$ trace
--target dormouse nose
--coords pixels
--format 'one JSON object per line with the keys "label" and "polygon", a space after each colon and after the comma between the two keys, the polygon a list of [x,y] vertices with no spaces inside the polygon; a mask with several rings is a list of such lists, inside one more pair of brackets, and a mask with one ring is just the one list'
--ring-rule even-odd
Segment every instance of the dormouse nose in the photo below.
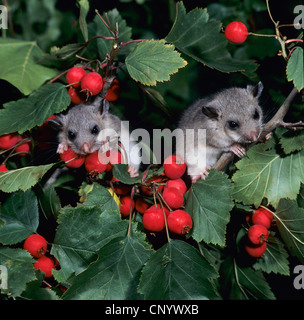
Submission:
{"label": "dormouse nose", "polygon": [[81,149],[82,149],[82,151],[86,154],[92,153],[91,152],[91,147],[89,143],[84,143]]}
{"label": "dormouse nose", "polygon": [[245,135],[246,139],[247,139],[252,142],[256,141],[257,140],[259,135],[259,131],[256,129],[257,130],[253,130],[248,133]]}

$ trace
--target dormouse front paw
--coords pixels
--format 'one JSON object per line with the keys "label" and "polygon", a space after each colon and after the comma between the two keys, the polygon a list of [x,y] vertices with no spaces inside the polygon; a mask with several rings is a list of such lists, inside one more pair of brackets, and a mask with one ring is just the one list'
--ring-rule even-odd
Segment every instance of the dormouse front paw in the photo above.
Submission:
{"label": "dormouse front paw", "polygon": [[245,147],[241,146],[242,145],[235,143],[237,144],[233,144],[230,148],[230,151],[234,153],[236,155],[241,158],[245,156],[246,155],[246,151]]}
{"label": "dormouse front paw", "polygon": [[137,177],[139,174],[136,168],[132,166],[129,166],[128,168],[128,172],[132,178],[135,177]]}
{"label": "dormouse front paw", "polygon": [[57,153],[62,154],[63,152],[68,150],[68,146],[67,143],[63,142],[59,144],[57,149]]}
{"label": "dormouse front paw", "polygon": [[204,168],[206,169],[199,174],[201,175],[193,176],[191,178],[192,184],[196,183],[201,177],[202,180],[206,180],[206,179],[209,174],[209,170],[210,172],[211,167],[207,166],[209,167]]}

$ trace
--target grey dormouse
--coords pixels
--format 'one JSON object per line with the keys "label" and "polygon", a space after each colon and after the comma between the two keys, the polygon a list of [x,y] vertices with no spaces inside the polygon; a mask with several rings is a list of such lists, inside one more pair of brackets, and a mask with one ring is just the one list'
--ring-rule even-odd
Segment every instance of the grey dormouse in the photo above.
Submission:
{"label": "grey dormouse", "polygon": [[[240,157],[244,156],[246,151],[244,145],[257,141],[262,131],[263,123],[263,113],[258,101],[263,89],[263,85],[260,81],[256,86],[249,85],[245,88],[232,87],[221,91],[211,96],[199,100],[195,102],[186,109],[182,115],[178,125],[179,131],[176,148],[176,154],[184,158],[187,165],[188,174],[194,183],[200,178],[205,179],[209,169],[213,166],[223,153],[231,151],[235,154]],[[191,150],[186,150],[185,134],[188,129],[194,129],[194,142]],[[200,160],[196,162],[193,158],[199,150],[203,150],[206,155],[206,161]],[[198,129],[206,129],[206,139],[202,141],[198,141]]]}

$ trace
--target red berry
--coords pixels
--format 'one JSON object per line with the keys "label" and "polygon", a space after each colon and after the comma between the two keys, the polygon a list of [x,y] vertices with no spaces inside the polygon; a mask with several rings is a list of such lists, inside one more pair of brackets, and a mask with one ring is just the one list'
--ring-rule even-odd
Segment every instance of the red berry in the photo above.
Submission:
{"label": "red berry", "polygon": [[107,164],[105,164],[100,161],[101,159],[101,155],[98,151],[88,155],[85,159],[85,166],[86,170],[90,173],[100,173],[104,172],[107,166]]}
{"label": "red berry", "polygon": [[[25,143],[18,145],[15,150],[18,154],[20,156],[25,156],[30,152],[31,146],[30,142],[25,142]],[[19,142],[24,139],[24,137],[20,137],[19,135],[18,139],[18,143]]]}
{"label": "red berry", "polygon": [[260,207],[256,210],[261,211],[269,218],[272,223],[273,220],[273,213],[268,209],[264,207]]}
{"label": "red berry", "polygon": [[165,201],[171,209],[176,209],[180,208],[183,204],[184,203],[184,199],[183,195],[178,189],[174,188],[165,188],[163,192],[163,197]]}
{"label": "red berry", "polygon": [[266,227],[262,225],[254,224],[248,230],[248,238],[252,244],[259,245],[260,245],[268,239],[269,232],[268,231]]}
{"label": "red berry", "polygon": [[145,211],[147,212],[152,211],[156,209],[160,209],[162,210],[164,209],[166,216],[167,217],[170,213],[171,211],[165,206],[164,205],[162,209],[162,206],[159,204],[155,204],[151,206]]}
{"label": "red berry", "polygon": [[[162,179],[163,181],[163,176],[154,176],[146,181],[146,183],[150,184],[151,183],[155,183],[155,188],[159,191],[161,192],[163,190],[164,186],[163,184],[158,184],[156,183],[161,183]],[[148,196],[152,196],[153,194],[153,187],[143,185],[141,188],[140,187],[142,193]]]}
{"label": "red berry", "polygon": [[[120,92],[120,87],[118,79],[114,79],[110,87],[107,92],[105,99],[112,102],[117,100],[119,98]],[[103,79],[103,82],[105,82],[105,79]]]}
{"label": "red berry", "polygon": [[176,155],[173,155],[166,158],[163,165],[165,175],[170,179],[177,179],[182,177],[186,170],[186,165],[182,158]]}
{"label": "red berry", "polygon": [[125,195],[130,191],[132,187],[129,185],[124,184],[119,182],[114,176],[112,179],[112,183],[114,190],[114,192],[118,195]]}
{"label": "red berry", "polygon": [[99,156],[101,156],[101,162],[107,165],[105,171],[110,171],[113,169],[113,165],[116,164],[121,163],[122,161],[122,157],[121,153],[117,150],[109,150]]}
{"label": "red berry", "polygon": [[248,34],[248,31],[246,26],[244,23],[237,21],[235,21],[228,24],[225,29],[225,36],[227,39],[229,41],[233,43],[240,43],[244,42],[247,38]]}
{"label": "red berry", "polygon": [[18,136],[14,133],[10,133],[12,134],[8,134],[0,136],[0,149],[9,149],[15,145],[18,141]]}
{"label": "red berry", "polygon": [[135,209],[141,214],[145,214],[143,213],[147,210],[150,205],[150,204],[146,202],[146,201],[141,198],[137,198],[135,202]]}
{"label": "red berry", "polygon": [[155,208],[150,210],[148,209],[144,214],[142,220],[143,225],[145,229],[150,231],[153,232],[158,232],[163,230],[165,226],[165,220],[162,208],[157,209]]}
{"label": "red berry", "polygon": [[[66,166],[70,168],[78,168],[83,165],[85,161],[85,157],[77,154],[70,148],[69,149],[60,154],[60,156],[61,160],[66,162]],[[75,160],[69,161],[70,160],[74,158],[76,158]]]}
{"label": "red berry", "polygon": [[42,236],[37,234],[32,234],[26,239],[23,245],[24,250],[26,250],[35,258],[39,258],[45,254],[47,249],[47,243],[46,239]]}
{"label": "red berry", "polygon": [[183,210],[177,210],[170,213],[167,218],[168,227],[171,232],[182,235],[188,233],[192,227],[193,224],[191,216],[185,211]]}
{"label": "red berry", "polygon": [[71,99],[71,102],[74,104],[80,104],[85,102],[86,101],[86,97],[84,93],[80,92],[79,90],[72,87],[71,86],[68,90],[68,93]]}
{"label": "red berry", "polygon": [[254,245],[249,243],[245,244],[245,249],[248,254],[252,257],[257,258],[261,257],[265,252],[267,247],[267,244],[268,243],[264,242],[260,245]]}
{"label": "red berry", "polygon": [[179,190],[182,194],[185,194],[187,190],[187,187],[184,181],[180,178],[172,180],[168,180],[165,186],[169,188],[175,188]]}
{"label": "red berry", "polygon": [[262,211],[258,209],[253,213],[252,218],[251,220],[253,224],[262,225],[269,229],[271,225],[271,221],[265,212]]}
{"label": "red berry", "polygon": [[45,256],[41,256],[43,257],[38,258],[36,262],[34,263],[34,267],[35,269],[39,269],[45,273],[45,277],[48,278],[52,277],[52,270],[55,269],[54,261],[50,258]]}
{"label": "red berry", "polygon": [[8,170],[5,164],[1,164],[3,165],[0,165],[0,172],[3,172],[8,171]]}
{"label": "red berry", "polygon": [[81,81],[81,89],[87,92],[91,95],[96,95],[102,90],[103,86],[103,81],[101,75],[95,72],[90,72],[83,77]]}
{"label": "red berry", "polygon": [[72,85],[72,87],[76,88],[80,88],[81,86],[80,82],[85,75],[87,74],[85,70],[81,67],[80,67],[74,66],[76,67],[73,67],[67,72],[66,79],[68,83]]}
{"label": "red berry", "polygon": [[[123,217],[126,217],[130,215],[131,203],[131,196],[127,195],[120,198],[120,212]],[[132,202],[132,209],[131,211],[133,212],[135,206],[134,199]]]}

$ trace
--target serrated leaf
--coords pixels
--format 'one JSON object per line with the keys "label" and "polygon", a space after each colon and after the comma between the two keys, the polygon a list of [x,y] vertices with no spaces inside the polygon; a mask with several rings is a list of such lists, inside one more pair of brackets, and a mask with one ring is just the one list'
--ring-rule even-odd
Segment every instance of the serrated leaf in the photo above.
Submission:
{"label": "serrated leaf", "polygon": [[18,191],[20,192],[14,194],[8,198],[6,202],[2,205],[0,217],[5,223],[0,229],[0,242],[4,244],[15,244],[22,241],[32,234],[36,232],[39,224],[39,219],[38,202],[36,197],[33,191],[29,190],[25,192]]}
{"label": "serrated leaf", "polygon": [[0,70],[0,78],[9,82],[20,90],[23,94],[27,95],[37,89],[47,80],[56,76],[58,72],[56,70],[45,67],[41,65],[37,64],[37,60],[44,56],[34,40],[33,42],[7,38],[0,38],[0,61],[5,61]]}
{"label": "serrated leaf", "polygon": [[165,40],[151,40],[147,41],[144,41],[138,44],[135,48],[127,57],[125,61],[130,76],[135,80],[140,82],[145,85],[156,85],[156,83],[170,80],[170,76],[178,71],[178,69],[186,66],[187,62],[181,58],[180,53],[178,53],[173,45],[166,44]]}
{"label": "serrated leaf", "polygon": [[218,275],[215,270],[199,252],[192,246],[183,241],[177,240],[170,240],[170,242],[164,245],[154,253],[143,268],[139,286],[139,291],[144,294],[145,300],[185,300],[198,299],[202,300],[219,298],[210,280],[216,279]]}
{"label": "serrated leaf", "polygon": [[139,298],[137,291],[137,285],[141,269],[152,253],[152,248],[144,241],[144,234],[140,233],[135,233],[131,236],[116,238],[101,248],[98,253],[99,259],[90,265],[89,268],[74,278],[72,285],[63,296],[63,300],[126,300]]}
{"label": "serrated leaf", "polygon": [[185,210],[192,216],[193,222],[193,226],[191,234],[194,239],[199,242],[203,241],[207,243],[217,244],[221,246],[225,246],[225,240],[226,226],[230,218],[230,210],[232,209],[233,205],[230,194],[232,189],[232,186],[226,175],[215,170],[211,170],[209,175],[205,181],[201,180],[194,184],[189,192],[189,195],[186,203]]}
{"label": "serrated leaf", "polygon": [[42,125],[47,118],[52,115],[60,112],[67,108],[71,101],[65,86],[59,83],[51,83],[43,86],[26,98],[24,98],[4,104],[4,109],[0,109],[0,135],[18,131],[20,134],[36,126]]}
{"label": "serrated leaf", "polygon": [[303,264],[304,262],[304,232],[303,234],[304,226],[304,209],[299,207],[298,206],[296,201],[285,199],[281,199],[277,208],[276,215],[276,223],[281,236],[286,246],[292,255],[296,256]]}
{"label": "serrated leaf", "polygon": [[29,189],[37,183],[55,164],[52,164],[26,167],[14,170],[10,170],[6,172],[0,173],[0,190],[4,192],[10,193],[19,190],[25,191]]}
{"label": "serrated leaf", "polygon": [[61,210],[58,220],[59,225],[57,229],[51,252],[59,260],[61,268],[59,272],[54,272],[55,277],[58,281],[62,282],[66,281],[73,272],[77,275],[89,266],[89,264],[97,258],[97,251],[103,246],[115,237],[125,236],[128,228],[128,220],[121,220],[119,209],[114,199],[108,191],[108,190],[100,186],[95,186],[93,191],[88,195],[88,199],[84,205],[79,205],[75,208],[70,207],[66,207]]}
{"label": "serrated leaf", "polygon": [[213,19],[209,20],[209,16],[207,9],[195,8],[187,14],[183,2],[177,2],[177,11],[175,21],[173,26],[166,38],[166,41],[174,44],[180,51],[207,66],[223,72],[233,72],[240,71],[248,76],[252,77],[258,65],[250,60],[243,60],[233,59],[227,48],[227,41],[224,35],[221,31],[221,22]]}
{"label": "serrated leaf", "polygon": [[288,254],[284,247],[283,243],[279,239],[274,236],[270,234],[267,243],[267,247],[266,251],[261,258],[260,257],[253,266],[254,270],[260,270],[269,274],[272,272],[276,274],[280,274],[288,276],[290,275],[289,268]]}
{"label": "serrated leaf", "polygon": [[86,21],[86,17],[89,11],[89,1],[87,0],[78,0],[78,4],[80,8],[80,12],[79,21],[80,28],[85,41],[88,41],[88,31]]}
{"label": "serrated leaf", "polygon": [[8,281],[8,294],[14,297],[19,296],[25,289],[27,283],[36,279],[33,264],[35,261],[27,251],[22,249],[14,249],[6,247],[0,247],[0,265],[7,267]]}
{"label": "serrated leaf", "polygon": [[247,153],[247,157],[242,159],[236,163],[238,169],[231,179],[234,181],[234,190],[231,195],[235,200],[244,204],[252,204],[257,208],[261,203],[263,198],[267,198],[269,203],[276,207],[281,198],[285,198],[296,199],[298,193],[300,188],[301,182],[304,182],[304,173],[303,169],[304,163],[304,149],[300,152],[286,156],[282,156],[276,152],[275,139],[271,139],[264,144],[259,144],[252,147]]}
{"label": "serrated leaf", "polygon": [[252,300],[250,299],[259,300],[274,300],[275,297],[270,288],[263,274],[260,270],[254,270],[249,267],[242,267],[237,264],[236,260],[229,256],[224,262],[221,267],[221,277],[220,281],[223,294],[225,298],[233,300]]}
{"label": "serrated leaf", "polygon": [[289,154],[295,151],[300,151],[298,150],[304,149],[304,132],[302,131],[298,132],[294,133],[296,132],[287,131],[286,133],[281,136],[280,140],[280,144],[282,147],[284,151],[284,153]]}
{"label": "serrated leaf", "polygon": [[294,85],[298,90],[299,91],[303,89],[304,87],[304,76],[303,55],[303,48],[299,47],[293,51],[291,56],[288,61],[287,65],[286,74],[287,72],[287,77],[289,81],[293,81]]}

